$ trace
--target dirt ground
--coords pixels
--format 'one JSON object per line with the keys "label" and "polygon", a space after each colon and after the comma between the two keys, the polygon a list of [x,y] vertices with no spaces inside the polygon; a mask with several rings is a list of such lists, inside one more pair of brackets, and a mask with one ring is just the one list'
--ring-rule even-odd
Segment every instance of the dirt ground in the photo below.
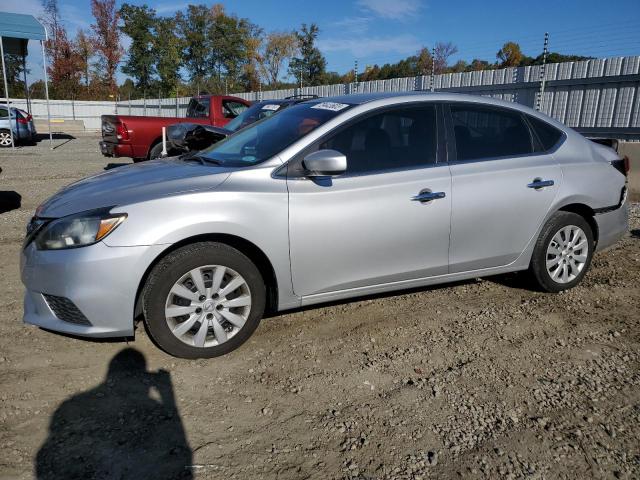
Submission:
{"label": "dirt ground", "polygon": [[66,337],[21,324],[23,288],[19,280],[18,257],[26,223],[38,204],[62,186],[106,167],[110,160],[100,156],[95,136],[70,140],[56,139],[57,149],[50,153],[46,144],[0,153],[0,188],[3,204],[0,222],[0,479],[57,478],[239,478],[325,479],[340,478],[572,478],[640,478],[640,205],[632,205],[631,232],[614,248],[597,256],[581,287],[555,296],[529,290],[521,276],[513,275],[461,283],[303,310],[266,319],[246,345],[229,355],[211,360],[186,361],[169,357],[154,346],[140,325],[133,341],[91,341]]}

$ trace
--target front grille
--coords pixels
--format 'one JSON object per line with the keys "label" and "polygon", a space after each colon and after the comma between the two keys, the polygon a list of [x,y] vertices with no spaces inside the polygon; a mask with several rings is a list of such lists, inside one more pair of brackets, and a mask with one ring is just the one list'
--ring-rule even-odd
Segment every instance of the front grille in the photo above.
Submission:
{"label": "front grille", "polygon": [[59,319],[69,323],[80,325],[90,326],[92,325],[89,321],[73,302],[67,298],[45,294],[43,294],[44,297],[49,306]]}

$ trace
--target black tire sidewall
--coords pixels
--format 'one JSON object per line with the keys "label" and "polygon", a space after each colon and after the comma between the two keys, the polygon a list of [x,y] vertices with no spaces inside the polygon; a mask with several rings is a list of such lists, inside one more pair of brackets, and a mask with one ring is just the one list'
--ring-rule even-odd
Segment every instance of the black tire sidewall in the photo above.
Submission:
{"label": "black tire sidewall", "polygon": [[[224,244],[211,242],[203,242],[183,247],[169,254],[156,265],[149,276],[143,294],[144,317],[147,328],[152,338],[158,346],[171,355],[183,358],[210,358],[226,354],[242,345],[252,334],[258,326],[263,314],[266,302],[266,288],[260,272],[250,259],[237,250]],[[248,320],[239,332],[221,345],[212,347],[200,348],[187,345],[174,336],[166,322],[164,311],[166,299],[175,282],[188,271],[206,265],[221,265],[232,269],[241,275],[247,283],[251,292],[252,305]]]}
{"label": "black tire sidewall", "polygon": [[[543,228],[534,249],[531,262],[531,270],[538,286],[545,291],[555,293],[572,288],[579,284],[588,270],[593,256],[595,245],[593,233],[592,229],[588,222],[581,216],[575,213],[569,212],[556,212],[549,220]],[[551,277],[546,266],[547,249],[552,239],[559,230],[569,225],[573,225],[581,228],[585,233],[588,243],[588,252],[586,261],[584,267],[575,279],[570,282],[563,284],[555,282]]]}
{"label": "black tire sidewall", "polygon": [[162,143],[158,143],[151,148],[149,152],[149,159],[151,160],[159,158],[162,158],[160,157],[162,150]]}

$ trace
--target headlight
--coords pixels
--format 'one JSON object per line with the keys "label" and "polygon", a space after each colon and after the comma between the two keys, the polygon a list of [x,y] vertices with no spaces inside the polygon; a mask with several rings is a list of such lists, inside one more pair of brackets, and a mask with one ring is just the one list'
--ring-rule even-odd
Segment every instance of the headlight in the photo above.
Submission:
{"label": "headlight", "polygon": [[127,215],[123,213],[111,214],[107,208],[85,212],[54,220],[47,224],[38,232],[34,241],[37,249],[42,250],[53,250],[75,248],[91,245],[103,239],[125,220]]}

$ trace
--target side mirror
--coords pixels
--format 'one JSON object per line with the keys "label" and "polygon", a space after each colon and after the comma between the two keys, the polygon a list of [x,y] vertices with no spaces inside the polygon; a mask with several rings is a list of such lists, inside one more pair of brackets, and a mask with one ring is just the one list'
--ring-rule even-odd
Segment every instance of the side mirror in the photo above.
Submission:
{"label": "side mirror", "polygon": [[304,159],[302,163],[308,177],[336,176],[345,173],[347,168],[347,160],[345,155],[340,152],[335,150],[326,149],[324,150],[319,150],[308,155]]}

